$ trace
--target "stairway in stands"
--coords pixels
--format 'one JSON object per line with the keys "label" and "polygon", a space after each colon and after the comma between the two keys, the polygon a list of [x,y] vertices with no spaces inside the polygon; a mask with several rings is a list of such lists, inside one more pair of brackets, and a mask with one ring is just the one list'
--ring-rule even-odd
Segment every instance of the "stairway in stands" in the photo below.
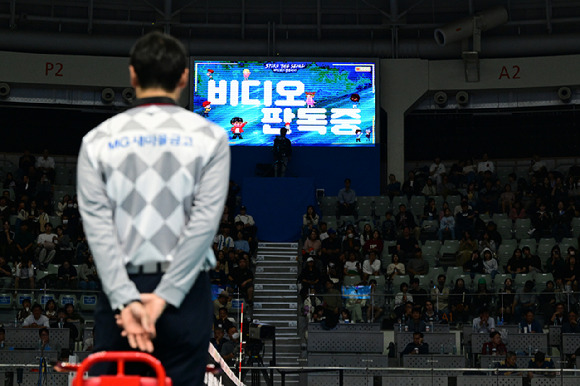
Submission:
{"label": "stairway in stands", "polygon": [[[297,263],[296,258],[298,251],[298,243],[259,243],[256,262],[253,319],[263,323],[275,326],[276,330],[276,366],[297,366],[300,352],[300,338],[298,334],[298,320]],[[268,366],[272,357],[272,343],[266,340],[265,344],[266,350],[263,360],[265,366]],[[286,376],[286,384],[298,384],[299,376],[295,374]],[[281,385],[281,375],[274,371],[274,385]],[[249,374],[244,381],[249,383]]]}

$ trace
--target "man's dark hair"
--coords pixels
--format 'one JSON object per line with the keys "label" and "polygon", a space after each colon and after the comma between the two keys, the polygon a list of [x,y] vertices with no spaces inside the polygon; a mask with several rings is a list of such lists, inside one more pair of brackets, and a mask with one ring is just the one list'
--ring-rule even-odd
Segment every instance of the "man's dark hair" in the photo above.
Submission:
{"label": "man's dark hair", "polygon": [[42,306],[40,304],[36,303],[31,307],[32,312],[33,311],[38,308],[39,309],[42,311]]}
{"label": "man's dark hair", "polygon": [[506,354],[506,358],[515,357],[518,355],[513,351],[508,351]]}
{"label": "man's dark hair", "polygon": [[422,338],[424,338],[424,336],[422,332],[414,332],[413,335],[414,336],[418,335],[419,336]]}
{"label": "man's dark hair", "polygon": [[49,331],[48,328],[44,327],[43,327],[39,329],[39,336],[43,336],[42,335],[45,331],[47,335],[48,333],[49,335]]}
{"label": "man's dark hair", "polygon": [[167,91],[174,91],[185,68],[187,68],[187,56],[185,47],[176,39],[168,35],[158,31],[154,31],[140,38],[134,45],[131,50],[129,64],[134,67],[139,83],[142,88],[151,88],[160,87]]}
{"label": "man's dark hair", "polygon": [[494,331],[490,333],[490,338],[492,338],[492,339],[497,335],[501,335],[498,331]]}

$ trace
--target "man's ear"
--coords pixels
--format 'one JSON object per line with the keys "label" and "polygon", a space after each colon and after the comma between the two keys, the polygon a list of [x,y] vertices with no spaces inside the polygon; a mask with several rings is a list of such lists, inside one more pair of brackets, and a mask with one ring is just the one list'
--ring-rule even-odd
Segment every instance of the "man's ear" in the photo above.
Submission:
{"label": "man's ear", "polygon": [[131,85],[134,89],[138,89],[136,88],[139,87],[139,81],[137,75],[133,66],[131,65],[129,65],[129,69],[130,81]]}
{"label": "man's ear", "polygon": [[186,67],[180,77],[179,81],[177,85],[177,88],[182,89],[186,88],[189,82],[189,69],[187,68]]}

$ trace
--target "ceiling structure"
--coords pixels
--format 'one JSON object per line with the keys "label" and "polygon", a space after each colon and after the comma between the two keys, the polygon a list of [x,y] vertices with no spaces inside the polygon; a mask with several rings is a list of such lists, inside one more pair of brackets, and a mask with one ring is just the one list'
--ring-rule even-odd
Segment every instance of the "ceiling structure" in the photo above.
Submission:
{"label": "ceiling structure", "polygon": [[508,22],[482,34],[481,57],[535,56],[580,53],[580,1],[573,0],[280,0],[0,0],[0,50],[28,52],[125,56],[135,38],[155,28],[164,30],[179,38],[187,44],[192,55],[291,57],[311,56],[445,59],[461,57],[461,43],[438,46],[433,37],[434,29],[496,6],[503,6],[508,12]]}

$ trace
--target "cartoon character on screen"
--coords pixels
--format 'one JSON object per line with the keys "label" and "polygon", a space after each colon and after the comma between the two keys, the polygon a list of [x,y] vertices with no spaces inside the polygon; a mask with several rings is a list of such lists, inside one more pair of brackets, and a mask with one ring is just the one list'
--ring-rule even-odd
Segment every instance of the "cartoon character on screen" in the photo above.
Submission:
{"label": "cartoon character on screen", "polygon": [[248,122],[244,122],[242,118],[238,117],[233,117],[230,122],[232,125],[231,131],[233,134],[232,140],[237,138],[242,139],[242,133],[244,132],[243,128],[247,123]]}
{"label": "cartoon character on screen", "polygon": [[209,80],[212,80],[213,79],[213,75],[214,71],[213,69],[208,69],[207,74]]}
{"label": "cartoon character on screen", "polygon": [[367,141],[370,141],[371,139],[371,129],[369,128],[368,127],[365,131],[365,136],[367,139]]}
{"label": "cartoon character on screen", "polygon": [[306,98],[306,102],[307,108],[313,108],[316,103],[314,100],[315,92],[305,92]]}
{"label": "cartoon character on screen", "polygon": [[355,132],[356,140],[354,141],[358,142],[361,142],[362,131],[361,130],[357,128]]}
{"label": "cartoon character on screen", "polygon": [[353,109],[356,109],[358,106],[358,102],[360,101],[360,97],[359,94],[355,94],[357,93],[353,94],[352,94],[350,98],[353,103]]}
{"label": "cartoon character on screen", "polygon": [[249,69],[245,69],[244,68],[243,73],[244,80],[248,80],[251,73]]}
{"label": "cartoon character on screen", "polygon": [[203,113],[202,111],[202,116],[207,117],[209,116],[209,112],[211,111],[211,102],[209,101],[204,101],[202,104],[202,106],[204,109]]}
{"label": "cartoon character on screen", "polygon": [[291,128],[291,124],[290,122],[286,122],[285,124],[286,134],[287,135],[291,134],[291,131],[292,133],[290,126]]}

